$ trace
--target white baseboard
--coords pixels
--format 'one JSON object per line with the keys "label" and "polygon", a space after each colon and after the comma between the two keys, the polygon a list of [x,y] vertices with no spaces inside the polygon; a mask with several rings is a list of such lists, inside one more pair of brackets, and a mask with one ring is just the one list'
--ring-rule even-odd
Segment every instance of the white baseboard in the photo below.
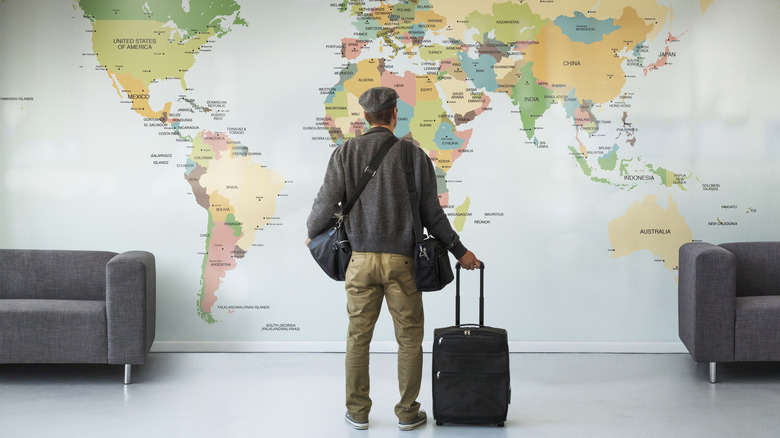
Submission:
{"label": "white baseboard", "polygon": [[[151,352],[203,352],[242,353],[255,352],[276,353],[283,352],[306,353],[345,353],[345,342],[172,342],[164,341],[154,343]],[[687,353],[686,347],[680,342],[509,342],[509,349],[511,353]],[[370,350],[375,353],[394,353],[398,350],[395,342],[373,342]],[[423,348],[424,352],[431,352],[431,342],[423,342]]]}
{"label": "white baseboard", "polygon": [[309,352],[316,353],[345,352],[345,342],[164,342],[159,342],[155,341],[152,346],[151,352],[176,352],[195,353],[204,352],[211,353],[215,352],[224,353],[228,353],[233,352],[238,353],[281,352],[293,352],[298,353]]}
{"label": "white baseboard", "polygon": [[509,346],[510,352],[523,353],[652,353],[688,353],[682,342],[509,342]]}

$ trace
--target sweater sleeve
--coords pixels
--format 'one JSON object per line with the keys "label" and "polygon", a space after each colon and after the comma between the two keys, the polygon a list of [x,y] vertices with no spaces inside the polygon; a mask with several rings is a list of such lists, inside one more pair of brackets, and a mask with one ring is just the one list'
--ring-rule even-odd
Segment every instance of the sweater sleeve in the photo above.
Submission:
{"label": "sweater sleeve", "polygon": [[441,206],[438,195],[437,182],[437,177],[433,165],[422,149],[419,149],[422,160],[421,186],[420,191],[420,215],[422,224],[428,231],[432,235],[444,243],[457,260],[467,253],[467,249],[461,242],[458,234],[455,232]]}
{"label": "sweater sleeve", "polygon": [[340,212],[340,203],[344,201],[345,195],[345,173],[343,164],[341,158],[341,147],[337,147],[334,151],[331,156],[325,173],[324,180],[317,195],[314,200],[310,214],[307,220],[307,234],[309,238],[313,238],[328,226],[329,222],[336,212]]}

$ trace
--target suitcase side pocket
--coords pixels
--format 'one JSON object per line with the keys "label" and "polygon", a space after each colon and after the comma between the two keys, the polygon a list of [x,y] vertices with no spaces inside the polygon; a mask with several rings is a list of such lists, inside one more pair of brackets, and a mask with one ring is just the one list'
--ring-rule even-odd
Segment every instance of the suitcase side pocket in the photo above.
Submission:
{"label": "suitcase side pocket", "polygon": [[434,372],[457,373],[467,375],[472,375],[509,374],[509,368],[508,357],[506,353],[461,353],[439,352],[436,355]]}

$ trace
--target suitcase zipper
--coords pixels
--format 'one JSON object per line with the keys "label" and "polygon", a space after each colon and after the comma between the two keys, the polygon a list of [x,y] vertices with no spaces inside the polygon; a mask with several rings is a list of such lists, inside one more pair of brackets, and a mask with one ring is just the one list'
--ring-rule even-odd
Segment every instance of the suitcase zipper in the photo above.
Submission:
{"label": "suitcase zipper", "polygon": [[[445,377],[450,376],[450,377],[471,376],[494,377],[501,377],[506,376],[509,380],[509,374],[502,372],[481,372],[477,371],[473,372],[461,371],[436,371],[435,378],[436,376],[436,380],[440,380]],[[511,392],[511,383],[509,383],[508,387]]]}

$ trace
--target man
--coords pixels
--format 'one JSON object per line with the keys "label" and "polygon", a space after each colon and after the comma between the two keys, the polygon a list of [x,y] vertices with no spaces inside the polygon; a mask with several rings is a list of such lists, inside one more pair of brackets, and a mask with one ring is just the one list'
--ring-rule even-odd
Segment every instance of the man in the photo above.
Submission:
{"label": "man", "polygon": [[[345,222],[353,254],[347,269],[345,283],[349,321],[345,364],[346,372],[346,419],[355,429],[367,429],[369,413],[372,403],[369,394],[369,347],[384,298],[393,320],[398,347],[398,382],[401,399],[394,408],[400,430],[411,430],[425,423],[428,418],[416,400],[420,390],[422,373],[423,308],[422,295],[415,287],[413,268],[414,232],[400,143],[396,143],[388,152],[375,174],[358,199]],[[364,117],[372,127],[362,135],[349,140],[335,150],[330,158],[324,180],[307,221],[308,240],[317,235],[352,194],[364,170],[384,142],[392,135],[398,121],[397,94],[392,88],[378,87],[367,90],[358,100],[364,111]],[[480,263],[473,253],[464,247],[439,204],[435,171],[426,153],[421,148],[414,148],[412,160],[420,201],[419,209],[422,224],[429,232],[444,243],[465,269],[479,268]]]}

